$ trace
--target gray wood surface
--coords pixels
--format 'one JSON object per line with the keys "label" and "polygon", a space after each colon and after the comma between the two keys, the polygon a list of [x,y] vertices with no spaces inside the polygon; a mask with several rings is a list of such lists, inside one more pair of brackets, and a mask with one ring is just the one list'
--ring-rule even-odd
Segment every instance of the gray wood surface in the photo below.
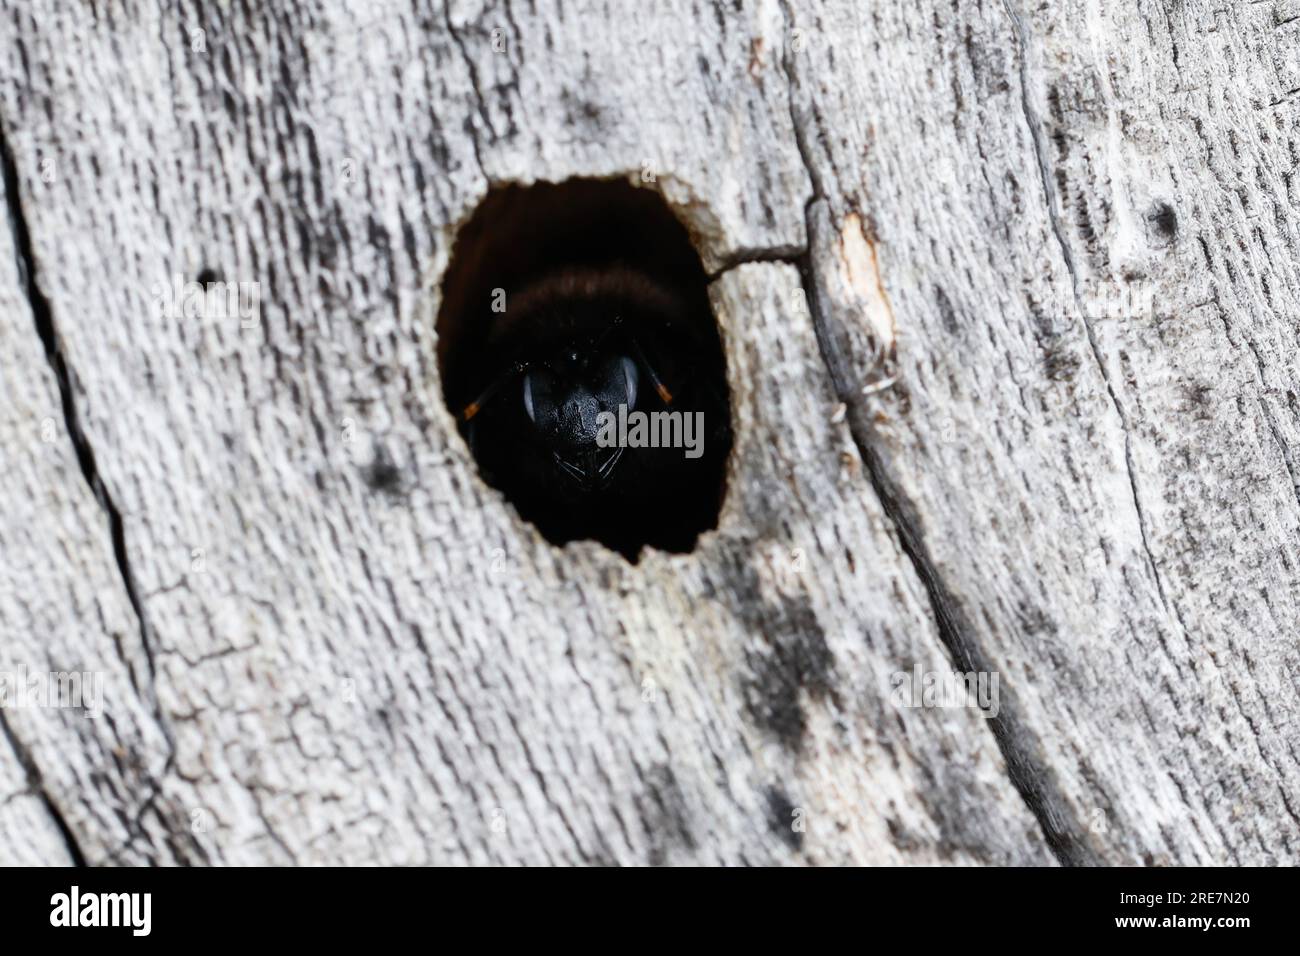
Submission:
{"label": "gray wood surface", "polygon": [[[206,4],[7,2],[0,6],[0,116],[7,226],[0,230],[0,440],[5,506],[0,528],[0,673],[90,672],[103,685],[102,709],[0,707],[0,863],[1298,863],[1300,770],[1296,752],[1300,413],[1296,387],[1300,4],[1157,0],[922,2],[471,3],[405,0]],[[482,481],[442,399],[433,319],[455,232],[493,184],[620,176],[661,192],[698,241],[728,356],[736,440],[721,523],[689,556],[650,552],[635,566],[591,542],[551,547]],[[897,675],[956,670],[998,678],[996,717],[966,707],[898,707]],[[257,286],[256,317],[160,313],[159,290],[204,276]]]}

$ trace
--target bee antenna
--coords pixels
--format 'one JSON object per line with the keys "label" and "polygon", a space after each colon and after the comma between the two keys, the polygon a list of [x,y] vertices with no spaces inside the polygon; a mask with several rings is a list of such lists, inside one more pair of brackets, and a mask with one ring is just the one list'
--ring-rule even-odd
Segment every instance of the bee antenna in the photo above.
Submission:
{"label": "bee antenna", "polygon": [[629,337],[628,341],[640,362],[645,369],[657,393],[665,405],[671,405],[674,398],[673,394],[666,386],[653,367],[639,343],[635,337]]}
{"label": "bee antenna", "polygon": [[514,362],[513,368],[499,376],[475,399],[462,408],[459,418],[462,423],[468,423],[475,417],[500,390],[527,370],[529,363],[525,361]]}

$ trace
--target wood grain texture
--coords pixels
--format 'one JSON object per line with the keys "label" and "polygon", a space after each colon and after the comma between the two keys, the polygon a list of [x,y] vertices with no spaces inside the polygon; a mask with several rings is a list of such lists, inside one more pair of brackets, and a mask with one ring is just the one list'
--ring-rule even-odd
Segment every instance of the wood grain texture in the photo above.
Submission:
{"label": "wood grain texture", "polygon": [[[0,231],[0,326],[6,394],[3,659],[42,670],[95,669],[106,686],[102,717],[51,708],[0,711],[0,862],[185,863],[1296,863],[1300,832],[1296,751],[1297,489],[1295,156],[1298,21],[1279,4],[1095,0],[1089,3],[584,3],[296,2],[169,7],[123,0],[84,10],[41,0],[5,6],[0,111],[10,228]],[[721,523],[690,556],[649,553],[635,566],[592,543],[550,547],[482,480],[441,399],[433,318],[455,231],[493,183],[619,176],[663,192],[700,246],[728,356],[736,440]],[[895,706],[894,675],[957,669],[999,677],[999,712]],[[153,301],[173,276],[257,284],[257,314],[163,315]]]}
{"label": "wood grain texture", "polygon": [[[74,834],[92,828],[100,832],[106,854],[113,854],[134,839],[167,839],[160,830],[143,835],[138,814],[153,795],[153,783],[172,753],[148,706],[148,664],[141,647],[139,626],[114,556],[110,520],[84,476],[74,436],[76,417],[65,417],[58,384],[35,319],[26,276],[20,269],[14,231],[0,231],[0,382],[8,399],[0,411],[0,428],[5,450],[1,473],[7,497],[0,537],[6,568],[0,602],[5,639],[0,649],[0,825],[7,863],[70,863],[82,859]],[[49,707],[49,674],[69,676],[68,696],[56,699],[73,706]],[[71,675],[97,674],[97,684],[72,694]]]}
{"label": "wood grain texture", "polygon": [[[1294,750],[1297,498],[1290,463],[1294,443],[1295,235],[1287,182],[1294,167],[1296,113],[1280,95],[1274,57],[1295,40],[1262,3],[1223,10],[1200,4],[1062,4],[1028,10],[1008,1],[953,15],[877,7],[866,25],[827,14],[804,19],[808,34],[836,38],[796,64],[796,110],[818,198],[811,208],[811,260],[828,350],[845,396],[870,375],[877,353],[868,307],[883,287],[897,328],[897,388],[850,401],[855,432],[945,617],[945,638],[956,655],[1002,674],[1008,758],[1035,781],[1041,818],[1061,858],[1075,862],[1295,862],[1298,769]],[[850,89],[821,81],[832,53],[857,83]],[[912,97],[897,95],[899,77],[917,86]],[[883,57],[895,66],[889,76],[868,66]]]}

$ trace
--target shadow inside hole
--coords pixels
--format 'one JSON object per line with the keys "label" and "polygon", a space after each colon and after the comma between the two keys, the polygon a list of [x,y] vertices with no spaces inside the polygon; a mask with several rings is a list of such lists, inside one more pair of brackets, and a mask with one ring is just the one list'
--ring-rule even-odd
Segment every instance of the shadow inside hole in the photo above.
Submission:
{"label": "shadow inside hole", "polygon": [[443,297],[437,322],[439,359],[446,400],[488,483],[497,488],[553,544],[593,538],[635,562],[643,546],[688,553],[700,533],[716,527],[724,490],[725,465],[731,444],[730,408],[722,344],[708,300],[706,273],[686,231],[659,194],[621,181],[574,180],[564,183],[493,189],[459,233],[442,287]]}

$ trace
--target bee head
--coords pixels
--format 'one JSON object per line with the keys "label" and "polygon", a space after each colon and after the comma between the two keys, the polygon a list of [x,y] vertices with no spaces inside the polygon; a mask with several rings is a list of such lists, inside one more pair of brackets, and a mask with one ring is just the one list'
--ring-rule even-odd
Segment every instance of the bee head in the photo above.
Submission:
{"label": "bee head", "polygon": [[623,450],[619,447],[602,447],[598,441],[603,413],[618,416],[619,406],[626,406],[629,411],[636,407],[640,375],[636,363],[616,350],[584,345],[566,347],[529,367],[522,378],[522,403],[526,414],[541,442],[548,448],[561,471],[584,488],[593,489],[607,486]]}

